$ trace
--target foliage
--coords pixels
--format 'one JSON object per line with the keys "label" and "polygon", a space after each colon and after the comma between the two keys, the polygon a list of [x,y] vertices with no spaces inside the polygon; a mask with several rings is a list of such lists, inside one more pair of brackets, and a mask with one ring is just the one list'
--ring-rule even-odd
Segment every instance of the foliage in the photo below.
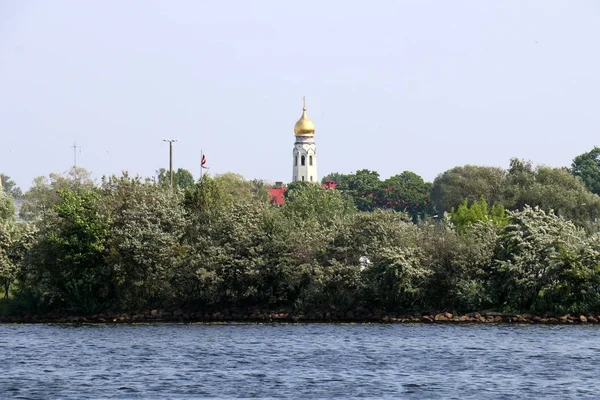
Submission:
{"label": "foliage", "polygon": [[0,179],[2,190],[9,195],[14,198],[20,198],[23,194],[21,190],[11,178],[7,174],[0,173]]}
{"label": "foliage", "polygon": [[0,221],[0,282],[4,290],[4,299],[8,298],[11,286],[17,277],[20,268],[28,251],[33,244],[35,237],[35,230],[32,224],[15,222],[10,220]]}
{"label": "foliage", "polygon": [[299,221],[305,221],[314,218],[322,224],[330,225],[339,218],[350,213],[353,209],[352,203],[346,199],[340,191],[324,189],[314,183],[304,182],[288,186],[286,193],[287,198],[282,208],[282,212],[291,219]]}
{"label": "foliage", "polygon": [[577,156],[573,160],[570,172],[575,176],[580,178],[583,182],[586,188],[591,192],[600,196],[600,147],[593,146],[595,147],[590,151]]}
{"label": "foliage", "polygon": [[[38,178],[26,195],[22,215],[34,223],[17,222],[11,217],[0,222],[0,280],[28,313],[55,312],[93,313],[103,311],[136,312],[155,308],[201,312],[226,309],[279,307],[307,311],[368,309],[477,311],[482,309],[584,312],[600,310],[600,234],[594,232],[599,198],[566,170],[533,165],[514,158],[509,169],[471,166],[458,167],[441,174],[432,185],[408,170],[382,181],[376,171],[361,170],[354,174],[328,176],[340,185],[334,190],[309,182],[290,182],[283,207],[269,206],[266,182],[246,180],[239,174],[206,175],[173,191],[163,182],[124,175],[105,177],[98,188],[85,170],[73,170],[68,174]],[[428,197],[430,192],[439,210],[450,210],[442,219],[427,218],[434,210]]]}
{"label": "foliage", "polygon": [[[521,211],[508,212],[509,224],[502,230],[496,253],[496,261],[493,267],[494,273],[493,280],[498,303],[521,310],[541,311],[551,309],[568,308],[574,306],[557,295],[560,293],[565,294],[565,285],[578,283],[566,281],[564,277],[575,276],[586,273],[580,259],[581,248],[585,241],[585,233],[571,222],[539,208],[532,208],[527,206]],[[592,271],[597,268],[597,264],[592,264]],[[595,292],[596,302],[600,299]]]}
{"label": "foliage", "polygon": [[503,226],[507,224],[504,207],[500,204],[495,204],[491,209],[483,196],[478,200],[469,205],[466,198],[457,210],[451,209],[449,215],[452,222],[459,232],[464,234],[470,226],[478,222],[490,221],[498,226]]}
{"label": "foliage", "polygon": [[466,165],[453,168],[437,176],[434,181],[431,192],[431,198],[438,212],[448,211],[459,206],[466,199],[470,202],[477,201],[483,196],[491,205],[502,204],[504,199],[505,171],[497,167]]}
{"label": "foliage", "polygon": [[6,193],[0,191],[0,221],[13,220],[15,217],[15,210],[14,201],[12,197]]}
{"label": "foliage", "polygon": [[373,302],[385,308],[392,309],[409,309],[423,301],[432,271],[421,264],[420,249],[413,247],[408,247],[397,249],[386,249],[375,256],[372,260],[373,266],[367,270],[368,282]]}
{"label": "foliage", "polygon": [[406,171],[381,181],[377,172],[364,169],[348,175],[337,173],[330,174],[323,178],[323,183],[330,180],[338,184],[337,190],[344,192],[352,198],[359,211],[372,211],[376,209],[385,209],[406,212],[416,222],[423,219],[433,212],[429,198],[432,183],[427,183],[418,175],[410,171]]}
{"label": "foliage", "polygon": [[106,266],[105,257],[110,234],[109,226],[99,213],[99,197],[95,191],[81,187],[74,190],[63,189],[58,191],[59,203],[55,206],[56,216],[41,228],[41,236],[32,248],[31,268],[21,269],[22,295],[35,302],[43,309],[50,307],[63,308],[79,312],[93,312],[107,307],[112,294],[108,284],[110,274]]}
{"label": "foliage", "polygon": [[[195,183],[194,177],[191,172],[183,168],[179,168],[173,172],[173,187],[179,189],[184,189],[191,188]],[[161,168],[156,172],[158,183],[167,187],[170,186],[170,170],[163,168]]]}
{"label": "foliage", "polygon": [[104,180],[101,189],[103,219],[109,222],[111,234],[105,245],[107,250],[105,261],[111,273],[111,287],[115,302],[112,306],[116,309],[142,309],[146,307],[157,307],[169,304],[172,293],[171,282],[177,273],[179,265],[185,253],[185,247],[180,244],[185,226],[183,209],[179,206],[180,196],[157,185],[124,175],[120,177],[113,176]]}
{"label": "foliage", "polygon": [[382,208],[388,208],[400,211],[405,212],[411,216],[414,222],[417,222],[433,212],[429,199],[429,194],[431,190],[432,184],[426,182],[418,175],[409,171],[405,171],[401,174],[392,176],[384,181],[382,187],[379,191],[377,198],[378,206]]}
{"label": "foliage", "polygon": [[54,213],[54,208],[60,201],[60,197],[57,193],[61,190],[73,190],[80,188],[91,189],[95,187],[89,171],[79,167],[73,167],[65,174],[52,173],[47,177],[42,176],[34,179],[34,185],[23,195],[23,204],[20,210],[20,217],[26,221],[38,221],[49,215]]}
{"label": "foliage", "polygon": [[600,197],[588,191],[580,180],[573,176],[564,168],[556,168],[541,166],[533,168],[531,163],[513,159],[507,175],[506,198],[505,207],[512,209],[522,209],[527,205],[540,208],[548,212],[552,211],[556,214],[572,221],[577,225],[592,230],[591,222],[600,216]]}
{"label": "foliage", "polygon": [[328,181],[332,181],[339,185],[343,187],[347,187],[348,183],[347,180],[350,175],[335,172],[324,176],[321,181],[322,185]]}

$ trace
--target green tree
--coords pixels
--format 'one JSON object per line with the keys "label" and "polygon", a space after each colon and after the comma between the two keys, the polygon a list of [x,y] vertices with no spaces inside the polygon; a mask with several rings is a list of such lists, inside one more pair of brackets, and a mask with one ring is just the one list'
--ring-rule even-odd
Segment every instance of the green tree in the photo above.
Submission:
{"label": "green tree", "polygon": [[402,173],[391,177],[383,181],[382,187],[378,190],[376,200],[380,208],[389,208],[408,213],[415,222],[428,214],[431,214],[432,210],[429,197],[432,185],[426,182],[418,175],[410,171],[405,171]]}
{"label": "green tree", "polygon": [[23,270],[19,277],[19,295],[31,305],[34,311],[48,309],[61,309],[84,313],[96,312],[108,308],[112,294],[110,288],[110,274],[105,261],[107,245],[110,237],[110,227],[99,211],[99,197],[95,191],[81,187],[75,190],[63,189],[58,191],[59,202],[55,207],[56,214],[46,217],[40,231],[41,236],[32,249],[31,267]]}
{"label": "green tree", "polygon": [[23,195],[23,204],[20,210],[20,217],[27,221],[33,221],[40,220],[47,215],[54,213],[54,206],[61,202],[57,191],[64,190],[75,190],[79,188],[91,189],[95,187],[89,171],[79,167],[74,167],[64,174],[51,173],[48,177],[41,176],[34,179],[34,183],[30,189]]}
{"label": "green tree", "polygon": [[12,197],[8,194],[0,191],[0,221],[9,220],[13,220],[15,217],[15,210],[14,201]]}
{"label": "green tree", "polygon": [[[184,189],[191,188],[195,183],[194,177],[191,172],[183,168],[179,168],[173,172],[173,184],[174,188],[180,189]],[[170,186],[170,170],[161,167],[158,171],[156,171],[158,183],[167,187]]]}
{"label": "green tree", "polygon": [[570,172],[575,176],[581,178],[587,189],[595,194],[600,195],[600,147],[593,146],[595,147],[590,151],[577,156],[573,160]]}
{"label": "green tree", "polygon": [[449,211],[453,208],[457,207],[466,199],[469,201],[476,201],[483,195],[491,205],[499,203],[503,204],[504,199],[505,181],[505,172],[502,168],[483,166],[466,165],[453,168],[437,176],[434,181],[431,192],[431,199],[439,212]]}
{"label": "green tree", "polygon": [[21,223],[9,220],[0,221],[0,282],[4,290],[4,299],[8,298],[11,286],[16,279],[19,273],[28,250],[30,249],[33,244],[35,237],[35,230],[32,224],[25,223]]}
{"label": "green tree", "polygon": [[558,215],[562,216],[591,231],[593,227],[593,221],[600,216],[600,197],[588,191],[582,181],[572,175],[564,168],[557,168],[542,166],[533,168],[530,163],[519,160],[513,159],[507,175],[506,204],[507,208],[522,209],[527,205],[540,208],[548,212],[552,211]]}
{"label": "green tree", "polygon": [[257,180],[249,181],[244,179],[242,175],[231,172],[217,175],[213,178],[216,183],[222,190],[222,195],[227,198],[226,202],[238,201],[241,199],[255,199],[261,201],[268,202],[268,190],[264,182]]}
{"label": "green tree", "polygon": [[490,221],[500,227],[506,225],[507,222],[504,208],[501,204],[497,204],[490,208],[483,195],[478,201],[473,202],[469,205],[467,198],[463,202],[456,210],[454,208],[450,210],[449,216],[452,222],[460,233],[464,234],[470,226],[477,222],[481,222]]}
{"label": "green tree", "polygon": [[[502,229],[495,257],[493,286],[497,293],[496,303],[517,310],[545,311],[549,310],[556,311],[556,295],[566,282],[564,278],[572,273],[568,272],[577,260],[581,247],[585,242],[585,233],[571,222],[539,208],[526,207],[521,211],[508,212],[509,224]],[[565,261],[572,257],[576,258],[566,263]]]}
{"label": "green tree", "polygon": [[1,186],[3,191],[7,193],[14,198],[18,198],[22,197],[23,194],[21,190],[16,184],[9,176],[2,173],[0,173]]}
{"label": "green tree", "polygon": [[178,189],[184,189],[192,187],[195,183],[194,178],[191,172],[187,170],[182,168],[178,168],[174,175],[175,184]]}
{"label": "green tree", "polygon": [[310,219],[315,219],[321,224],[331,225],[339,218],[349,214],[354,210],[352,203],[339,191],[325,189],[318,185],[308,182],[294,182],[294,185],[290,184],[286,193],[287,198],[282,208],[282,212],[292,219],[306,221]]}
{"label": "green tree", "polygon": [[334,172],[324,176],[321,181],[322,185],[328,181],[332,181],[339,185],[344,186],[342,187],[347,187],[349,176],[351,175]]}
{"label": "green tree", "polygon": [[359,211],[373,211],[377,206],[377,194],[382,185],[379,177],[379,173],[375,171],[371,171],[367,169],[357,171],[355,174],[348,175],[346,181],[341,183],[339,189],[344,191],[352,197],[356,206]]}
{"label": "green tree", "polygon": [[269,186],[265,181],[257,179],[250,180],[251,189],[250,189],[252,196],[256,199],[261,202],[269,202],[269,194],[268,190]]}
{"label": "green tree", "polygon": [[377,255],[372,259],[373,265],[368,271],[369,281],[373,291],[372,297],[382,306],[391,309],[411,309],[416,304],[422,302],[425,296],[428,283],[433,271],[422,266],[420,258],[420,248],[411,247],[403,249],[387,249]]}
{"label": "green tree", "polygon": [[139,177],[131,178],[125,174],[119,177],[115,176],[104,179],[101,188],[101,208],[104,221],[109,221],[110,237],[105,244],[107,251],[106,262],[111,272],[111,285],[114,310],[137,310],[153,307],[164,307],[174,302],[174,291],[172,285],[186,251],[181,242],[185,227],[184,212],[180,202],[181,194],[164,189],[148,181],[142,182]]}

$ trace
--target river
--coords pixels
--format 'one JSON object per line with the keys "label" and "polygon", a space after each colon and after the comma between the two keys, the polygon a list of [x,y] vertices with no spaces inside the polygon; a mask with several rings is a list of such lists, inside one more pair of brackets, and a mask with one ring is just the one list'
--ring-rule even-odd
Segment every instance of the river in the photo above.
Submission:
{"label": "river", "polygon": [[220,325],[198,324],[115,325],[6,325],[0,325],[0,353],[3,359],[0,374],[0,398],[42,399],[169,399],[224,398],[398,398],[430,399],[565,398],[597,398],[600,394],[600,326],[568,326],[373,324],[243,324]]}

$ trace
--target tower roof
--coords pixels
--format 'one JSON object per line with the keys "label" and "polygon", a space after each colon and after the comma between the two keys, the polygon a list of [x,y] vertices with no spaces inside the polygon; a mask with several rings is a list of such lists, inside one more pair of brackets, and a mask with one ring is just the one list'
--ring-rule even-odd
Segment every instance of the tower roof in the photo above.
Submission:
{"label": "tower roof", "polygon": [[315,128],[314,124],[310,118],[309,119],[306,112],[305,97],[303,97],[303,109],[302,115],[296,123],[294,127],[294,132],[296,136],[314,136]]}

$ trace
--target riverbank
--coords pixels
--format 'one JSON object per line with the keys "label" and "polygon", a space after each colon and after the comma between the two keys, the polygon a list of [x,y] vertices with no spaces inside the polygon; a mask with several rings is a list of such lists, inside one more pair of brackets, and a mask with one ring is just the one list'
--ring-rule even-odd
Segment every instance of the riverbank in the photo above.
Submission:
{"label": "riverbank", "polygon": [[321,323],[445,323],[453,324],[470,323],[542,324],[600,324],[600,313],[576,314],[557,315],[552,313],[547,313],[543,315],[506,313],[486,311],[463,314],[455,314],[447,312],[398,313],[379,310],[371,311],[364,309],[360,309],[344,312],[333,309],[322,312],[291,312],[283,310],[270,310],[256,309],[242,311],[238,310],[210,311],[200,312],[166,311],[157,309],[144,313],[102,313],[85,316],[66,314],[28,315],[14,316],[0,316],[0,323],[161,323],[165,322],[194,323],[229,322],[284,323],[310,322]]}

